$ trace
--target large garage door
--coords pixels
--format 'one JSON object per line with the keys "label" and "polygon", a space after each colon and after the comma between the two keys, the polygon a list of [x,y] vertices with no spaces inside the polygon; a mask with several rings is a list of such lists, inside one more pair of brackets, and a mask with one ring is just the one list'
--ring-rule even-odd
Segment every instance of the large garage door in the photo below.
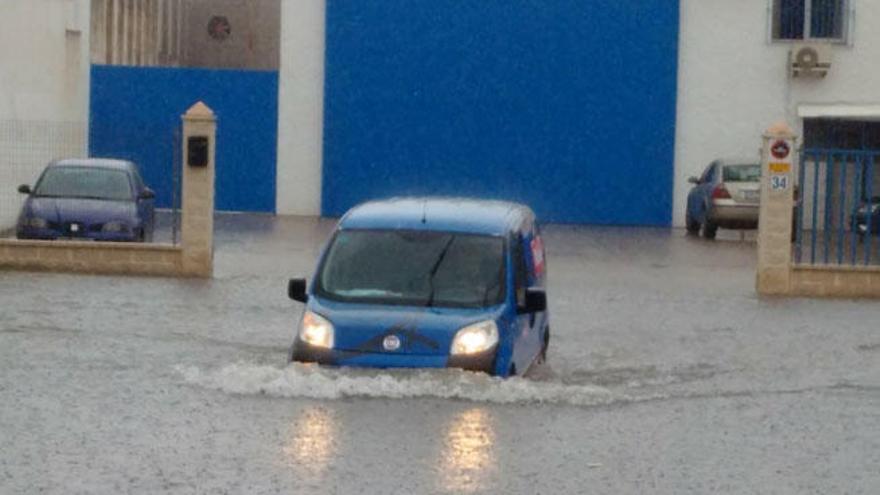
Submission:
{"label": "large garage door", "polygon": [[578,223],[668,225],[671,219],[678,24],[678,2],[674,0],[607,1],[603,0],[388,0],[380,2],[328,2],[325,131],[322,212],[336,216],[362,200],[401,194],[467,195],[518,200],[531,204],[544,220]]}
{"label": "large garage door", "polygon": [[217,114],[218,122],[216,153],[216,209],[226,211],[275,212],[275,198],[278,72],[112,66],[94,66],[92,70],[90,113],[89,152],[91,156],[131,159],[140,165],[145,181],[157,192],[157,205],[164,208],[173,205],[175,134],[181,122],[180,117],[195,101],[204,101]]}

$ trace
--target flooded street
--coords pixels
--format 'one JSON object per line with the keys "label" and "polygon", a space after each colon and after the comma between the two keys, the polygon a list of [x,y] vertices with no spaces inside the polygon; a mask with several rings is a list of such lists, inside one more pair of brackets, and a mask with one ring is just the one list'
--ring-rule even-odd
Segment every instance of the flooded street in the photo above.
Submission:
{"label": "flooded street", "polygon": [[306,218],[233,215],[218,217],[213,281],[1,272],[0,285],[0,493],[708,493],[879,493],[880,485],[880,302],[847,300],[759,299],[754,292],[755,235],[721,232],[716,243],[688,237],[681,230],[551,226],[545,229],[552,336],[548,361],[525,378],[502,380],[460,371],[396,371],[329,369],[285,364],[301,305],[286,298],[287,278],[309,275],[333,222]]}

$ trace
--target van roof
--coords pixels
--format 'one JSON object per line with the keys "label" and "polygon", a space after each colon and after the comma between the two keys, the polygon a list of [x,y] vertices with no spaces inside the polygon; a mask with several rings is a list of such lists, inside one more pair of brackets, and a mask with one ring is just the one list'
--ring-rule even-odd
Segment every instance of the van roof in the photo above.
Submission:
{"label": "van roof", "polygon": [[458,198],[418,197],[408,197],[366,202],[353,208],[341,219],[339,225],[339,229],[401,229],[457,232],[492,235],[502,235],[519,228],[525,222],[534,218],[534,214],[527,206],[512,202]]}

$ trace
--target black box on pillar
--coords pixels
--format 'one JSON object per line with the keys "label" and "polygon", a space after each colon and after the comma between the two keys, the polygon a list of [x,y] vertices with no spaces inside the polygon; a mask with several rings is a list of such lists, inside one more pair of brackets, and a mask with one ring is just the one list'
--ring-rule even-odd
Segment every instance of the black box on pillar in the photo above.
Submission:
{"label": "black box on pillar", "polygon": [[209,138],[206,136],[189,136],[187,143],[187,164],[191,167],[207,167],[209,160]]}

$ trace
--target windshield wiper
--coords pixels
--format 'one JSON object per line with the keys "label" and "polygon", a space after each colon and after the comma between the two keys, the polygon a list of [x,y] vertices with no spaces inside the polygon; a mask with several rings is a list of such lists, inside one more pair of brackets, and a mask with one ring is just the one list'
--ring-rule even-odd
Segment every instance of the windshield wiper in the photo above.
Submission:
{"label": "windshield wiper", "polygon": [[453,234],[446,243],[440,253],[437,259],[428,274],[429,278],[428,279],[430,289],[429,296],[426,303],[426,307],[432,306],[433,304],[435,293],[434,280],[433,280],[451,245],[456,238]]}

